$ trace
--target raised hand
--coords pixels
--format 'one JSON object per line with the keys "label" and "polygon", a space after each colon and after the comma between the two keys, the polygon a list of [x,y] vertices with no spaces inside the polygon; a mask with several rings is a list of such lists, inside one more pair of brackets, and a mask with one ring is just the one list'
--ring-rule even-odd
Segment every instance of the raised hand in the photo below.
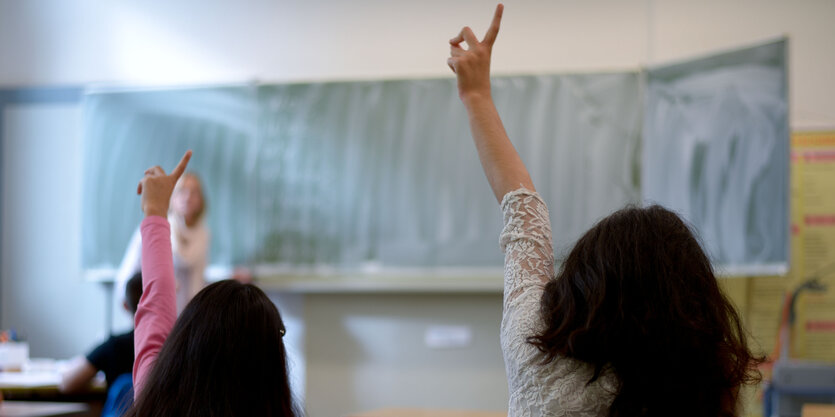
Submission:
{"label": "raised hand", "polygon": [[[490,84],[490,61],[493,45],[497,36],[503,11],[503,4],[498,4],[492,22],[483,39],[479,42],[469,27],[464,27],[456,37],[450,40],[451,56],[447,63],[457,76],[459,95],[467,111],[471,131],[482,166],[496,198],[500,202],[506,193],[523,187],[533,191],[533,184],[523,163],[508,137],[492,99]],[[466,42],[468,47],[465,51],[461,46],[461,42]]]}
{"label": "raised hand", "polygon": [[[457,76],[459,95],[461,99],[466,101],[471,96],[490,97],[490,61],[493,45],[498,34],[503,11],[503,4],[498,4],[491,24],[482,40],[478,40],[472,30],[465,26],[456,37],[450,39],[450,56],[447,61],[448,65]],[[466,42],[468,49],[461,48],[461,42]]]}
{"label": "raised hand", "polygon": [[166,175],[164,170],[159,166],[155,166],[145,171],[145,175],[139,183],[137,190],[137,194],[141,194],[141,207],[146,216],[156,215],[166,217],[168,210],[170,199],[174,188],[178,180],[185,170],[193,152],[189,150],[184,155],[181,160],[171,173],[170,175]]}

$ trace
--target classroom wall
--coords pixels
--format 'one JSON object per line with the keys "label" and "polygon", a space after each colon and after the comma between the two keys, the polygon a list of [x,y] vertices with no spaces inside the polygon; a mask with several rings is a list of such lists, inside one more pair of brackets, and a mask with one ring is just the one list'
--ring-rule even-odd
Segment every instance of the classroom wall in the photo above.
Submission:
{"label": "classroom wall", "polygon": [[[307,328],[305,352],[307,385],[305,392],[307,410],[310,416],[334,416],[386,407],[424,407],[460,409],[504,410],[508,400],[504,364],[501,358],[499,339],[499,328],[501,321],[501,296],[497,294],[321,294],[306,297],[304,309]],[[426,343],[426,337],[438,336],[437,329],[445,326],[470,329],[469,340],[457,347],[437,347]]]}
{"label": "classroom wall", "polygon": [[93,342],[107,335],[103,320],[107,307],[104,289],[81,280],[80,235],[80,106],[72,104],[51,104],[47,105],[4,105],[0,134],[0,186],[2,202],[0,236],[0,305],[1,329],[15,328],[30,342],[31,354],[38,357],[65,357],[90,349]]}
{"label": "classroom wall", "polygon": [[[91,0],[58,1],[44,0],[0,0],[0,49],[5,57],[0,68],[0,85],[7,86],[109,82],[137,84],[185,84],[263,80],[355,79],[448,76],[446,41],[467,23],[480,35],[487,27],[495,1],[489,0],[440,1],[330,0],[166,1],[162,0],[110,2]],[[786,35],[791,36],[791,84],[792,119],[793,125],[826,124],[835,119],[835,99],[831,93],[835,66],[835,51],[830,44],[835,34],[831,21],[835,13],[835,3],[828,0],[782,1],[778,0],[706,1],[671,0],[519,1],[507,1],[505,17],[493,61],[495,72],[505,74],[633,68],[638,65],[664,62]]]}
{"label": "classroom wall", "polygon": [[[231,82],[432,77],[450,76],[445,63],[448,39],[465,23],[481,35],[489,22],[495,2],[478,0],[409,2],[377,0],[191,1],[0,0],[0,87],[89,84],[169,85]],[[299,378],[312,417],[330,416],[357,410],[397,405],[450,406],[499,409],[507,397],[498,345],[499,295],[365,294],[294,295],[287,315],[302,336],[292,342],[298,345]],[[492,64],[496,73],[509,74],[623,69],[681,59],[787,35],[790,39],[790,85],[791,121],[794,128],[835,128],[835,48],[830,47],[835,35],[835,2],[827,0],[781,1],[606,0],[579,2],[561,1],[509,0]],[[78,185],[80,162],[76,143],[57,133],[41,133],[45,127],[32,123],[3,128],[37,141],[3,141],[2,250],[0,328],[22,323],[32,327],[33,354],[66,358],[94,344],[107,325],[99,314],[107,300],[100,284],[82,282],[78,265],[79,228],[62,219],[77,218],[81,203],[71,195]],[[418,338],[431,326],[447,322],[471,327],[474,344],[446,351],[431,351]],[[45,204],[60,215],[43,223],[24,219],[29,208]],[[31,176],[10,176],[12,156],[20,154],[39,164],[22,166]],[[44,247],[55,253],[53,264],[34,264]],[[56,200],[55,189],[68,197],[59,204],[48,204]],[[431,369],[427,358],[451,367]],[[20,260],[11,271],[8,255]],[[22,278],[37,270],[37,280]]]}

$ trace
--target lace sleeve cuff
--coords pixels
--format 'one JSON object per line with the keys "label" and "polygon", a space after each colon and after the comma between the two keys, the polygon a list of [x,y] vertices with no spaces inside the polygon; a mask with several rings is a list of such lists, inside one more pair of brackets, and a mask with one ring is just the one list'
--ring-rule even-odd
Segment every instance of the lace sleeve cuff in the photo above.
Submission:
{"label": "lace sleeve cuff", "polygon": [[541,245],[551,247],[551,231],[549,213],[545,203],[537,192],[522,188],[504,194],[501,204],[503,214],[504,226],[500,238],[500,244],[502,251],[506,253],[508,243],[521,238],[531,238],[537,241]]}

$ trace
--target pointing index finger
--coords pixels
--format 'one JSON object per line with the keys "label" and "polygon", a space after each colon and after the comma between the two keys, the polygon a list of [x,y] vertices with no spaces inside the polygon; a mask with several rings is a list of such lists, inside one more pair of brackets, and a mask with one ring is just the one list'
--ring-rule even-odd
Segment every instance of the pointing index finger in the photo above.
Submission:
{"label": "pointing index finger", "polygon": [[192,155],[192,151],[188,150],[184,155],[178,164],[171,173],[171,176],[178,180],[185,170],[188,163]]}
{"label": "pointing index finger", "polygon": [[484,43],[491,46],[495,42],[497,35],[499,31],[501,19],[503,14],[503,4],[499,3],[496,8],[493,19],[490,26],[487,31],[482,41]]}

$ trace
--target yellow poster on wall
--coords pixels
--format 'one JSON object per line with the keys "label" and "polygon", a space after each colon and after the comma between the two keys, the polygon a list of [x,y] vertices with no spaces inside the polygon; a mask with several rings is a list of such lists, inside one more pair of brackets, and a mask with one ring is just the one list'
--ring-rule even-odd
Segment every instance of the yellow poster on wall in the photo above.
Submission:
{"label": "yellow poster on wall", "polygon": [[797,317],[794,328],[794,342],[792,348],[792,357],[824,361],[835,361],[835,132],[793,133],[791,156],[792,174],[791,189],[792,229],[791,284],[790,288],[797,288],[807,281],[816,280],[826,288],[821,291],[806,290],[799,296],[796,306]]}

